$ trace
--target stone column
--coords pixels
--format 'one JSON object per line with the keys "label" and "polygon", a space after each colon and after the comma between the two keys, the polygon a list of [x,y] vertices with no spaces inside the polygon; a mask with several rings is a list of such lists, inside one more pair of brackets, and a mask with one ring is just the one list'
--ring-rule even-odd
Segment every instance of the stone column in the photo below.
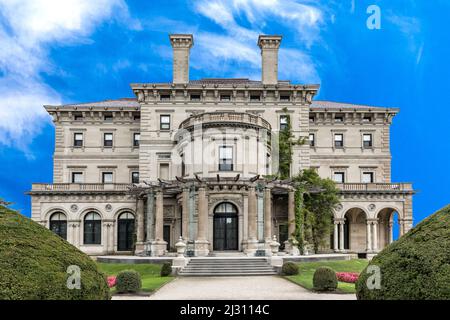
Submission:
{"label": "stone column", "polygon": [[149,191],[147,194],[147,214],[146,225],[147,235],[146,240],[148,244],[152,244],[150,243],[155,239],[154,218],[154,195],[153,191]]}
{"label": "stone column", "polygon": [[199,187],[198,192],[198,210],[197,239],[195,242],[195,256],[207,256],[209,253],[209,243],[207,239],[208,217],[208,208],[206,192],[206,187]]}
{"label": "stone column", "polygon": [[378,252],[378,221],[374,221],[372,222],[373,226],[373,251]]}
{"label": "stone column", "polygon": [[272,241],[272,211],[271,213],[272,206],[271,195],[271,191],[269,188],[265,188],[264,201],[264,232],[265,242],[270,244]]}
{"label": "stone column", "polygon": [[247,248],[246,253],[249,255],[254,255],[258,247],[257,234],[257,200],[256,196],[255,187],[251,186],[248,189],[248,233]]}
{"label": "stone column", "polygon": [[339,221],[339,235],[340,239],[339,244],[339,249],[342,253],[345,249],[344,248],[344,225],[345,221]]}
{"label": "stone column", "polygon": [[182,237],[184,241],[188,241],[189,239],[188,231],[189,221],[189,190],[188,188],[184,188],[182,194]]}
{"label": "stone column", "polygon": [[163,193],[160,189],[156,194],[156,199],[155,222],[155,239],[151,245],[151,256],[161,256],[165,255],[167,248],[167,242],[164,241],[163,236],[164,217],[163,214]]}
{"label": "stone column", "polygon": [[136,211],[137,216],[136,223],[136,238],[135,255],[139,255],[143,254],[144,250],[144,200],[140,198],[137,200]]}
{"label": "stone column", "polygon": [[295,216],[295,191],[289,191],[288,196],[288,234],[289,238],[292,238],[296,231]]}
{"label": "stone column", "polygon": [[366,223],[367,223],[366,227],[366,250],[367,252],[371,252],[372,250],[372,243],[371,238],[372,240],[371,225],[371,221],[367,220]]}
{"label": "stone column", "polygon": [[393,241],[393,222],[389,222],[389,237],[388,242],[390,245]]}
{"label": "stone column", "polygon": [[402,219],[398,219],[399,227],[399,235],[400,237],[403,236],[404,232],[404,223]]}
{"label": "stone column", "polygon": [[333,236],[334,236],[333,248],[335,252],[338,252],[339,248],[338,247],[338,234],[339,236],[338,231],[339,233],[338,228],[338,222],[336,221],[334,221],[334,232]]}

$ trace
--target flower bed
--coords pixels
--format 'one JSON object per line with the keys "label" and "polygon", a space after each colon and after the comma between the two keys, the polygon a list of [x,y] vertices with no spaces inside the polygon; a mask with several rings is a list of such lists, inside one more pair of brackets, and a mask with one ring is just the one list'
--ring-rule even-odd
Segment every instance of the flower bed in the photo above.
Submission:
{"label": "flower bed", "polygon": [[115,286],[116,284],[116,277],[114,276],[108,276],[107,279],[108,287],[111,288]]}
{"label": "flower bed", "polygon": [[358,273],[346,272],[336,272],[336,276],[338,280],[338,281],[348,283],[355,283],[358,279],[359,275]]}

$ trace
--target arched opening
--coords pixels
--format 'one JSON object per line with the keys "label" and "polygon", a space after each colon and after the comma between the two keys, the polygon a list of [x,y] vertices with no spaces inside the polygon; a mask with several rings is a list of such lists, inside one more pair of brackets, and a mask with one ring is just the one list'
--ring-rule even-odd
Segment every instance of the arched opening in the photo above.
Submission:
{"label": "arched opening", "polygon": [[395,209],[391,208],[385,208],[379,211],[377,218],[378,218],[378,224],[379,248],[381,249],[385,247],[400,237],[400,233],[399,214]]}
{"label": "arched opening", "polygon": [[67,219],[65,214],[61,212],[56,212],[51,215],[50,220],[49,226],[51,231],[52,231],[59,236],[64,239],[67,240]]}
{"label": "arched opening", "polygon": [[86,244],[101,244],[101,217],[98,213],[94,212],[90,212],[85,216],[84,221],[84,234],[83,243]]}
{"label": "arched opening", "polygon": [[347,211],[345,215],[344,234],[344,248],[353,252],[361,253],[365,253],[367,248],[367,224],[366,213],[362,209],[358,208],[352,208]]}
{"label": "arched opening", "polygon": [[135,228],[135,219],[134,215],[130,212],[124,212],[119,215],[118,220],[118,226],[117,230],[118,234],[117,239],[118,239],[117,246],[117,251],[132,251],[134,244],[134,239],[133,239]]}
{"label": "arched opening", "polygon": [[237,209],[232,203],[224,202],[217,205],[214,210],[214,224],[213,231],[214,236],[213,243],[213,250],[221,251],[228,250],[238,250],[238,220]]}

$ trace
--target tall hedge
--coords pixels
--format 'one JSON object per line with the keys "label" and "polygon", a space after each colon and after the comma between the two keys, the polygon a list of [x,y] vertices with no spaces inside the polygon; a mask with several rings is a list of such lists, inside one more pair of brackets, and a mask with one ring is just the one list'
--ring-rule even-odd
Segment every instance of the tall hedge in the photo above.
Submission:
{"label": "tall hedge", "polygon": [[[387,247],[375,257],[361,274],[356,284],[357,299],[412,299],[416,300],[431,299],[450,299],[450,206],[447,206],[423,221],[398,240]],[[380,289],[373,289],[376,282],[373,270],[366,271],[372,266],[378,266],[380,271]],[[368,289],[367,282],[372,288]]]}
{"label": "tall hedge", "polygon": [[[109,299],[109,291],[104,274],[99,271],[94,261],[85,254],[46,228],[19,214],[0,205],[0,300],[77,300],[81,299],[92,300],[98,300]],[[72,265],[78,266],[81,272],[80,277],[81,284],[80,289],[68,289],[67,280],[74,273],[67,273],[68,267]]]}

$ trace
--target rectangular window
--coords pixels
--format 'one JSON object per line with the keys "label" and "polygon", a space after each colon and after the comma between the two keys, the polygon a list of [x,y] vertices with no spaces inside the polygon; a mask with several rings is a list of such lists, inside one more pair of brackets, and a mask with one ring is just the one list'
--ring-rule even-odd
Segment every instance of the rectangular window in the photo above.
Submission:
{"label": "rectangular window", "polygon": [[102,175],[102,183],[113,183],[113,173],[111,172],[103,172]]}
{"label": "rectangular window", "polygon": [[334,182],[339,183],[344,183],[345,181],[345,173],[343,172],[334,172],[333,178]]}
{"label": "rectangular window", "polygon": [[134,147],[138,147],[140,144],[140,133],[134,133],[133,136],[133,145]]}
{"label": "rectangular window", "polygon": [[82,147],[83,145],[83,133],[74,133],[74,147]]}
{"label": "rectangular window", "polygon": [[270,154],[266,154],[266,175],[269,175],[270,173],[270,163],[271,161]]}
{"label": "rectangular window", "polygon": [[372,148],[372,134],[363,134],[363,147],[366,148]]}
{"label": "rectangular window", "polygon": [[185,156],[183,153],[181,156],[181,173],[182,177],[185,176],[186,172],[185,157]]}
{"label": "rectangular window", "polygon": [[159,166],[159,178],[161,179],[168,180],[169,178],[169,164],[167,163],[161,163]]}
{"label": "rectangular window", "polygon": [[363,122],[367,123],[372,121],[372,117],[370,116],[364,116],[363,118]]}
{"label": "rectangular window", "polygon": [[219,171],[233,171],[233,148],[230,146],[220,146],[219,149]]}
{"label": "rectangular window", "polygon": [[312,123],[316,122],[315,121],[315,116],[310,116],[309,118],[309,122]]}
{"label": "rectangular window", "polygon": [[291,101],[290,100],[290,96],[288,95],[280,95],[280,101],[285,102]]}
{"label": "rectangular window", "polygon": [[191,94],[190,96],[190,100],[193,101],[200,101],[201,99],[201,98],[200,94]]}
{"label": "rectangular window", "polygon": [[113,114],[111,113],[105,113],[104,116],[104,121],[107,122],[112,122],[113,120]]}
{"label": "rectangular window", "polygon": [[111,133],[104,133],[104,147],[112,147],[113,145],[113,134]]}
{"label": "rectangular window", "polygon": [[281,115],[280,118],[280,131],[283,130],[287,129],[288,128],[289,116],[287,115]]}
{"label": "rectangular window", "polygon": [[72,183],[83,183],[83,173],[81,172],[72,172]]}
{"label": "rectangular window", "polygon": [[260,95],[251,95],[250,97],[250,101],[260,101]]}
{"label": "rectangular window", "polygon": [[170,130],[170,115],[160,115],[160,130]]}
{"label": "rectangular window", "polygon": [[229,95],[220,95],[220,101],[231,101],[231,96]]}
{"label": "rectangular window", "polygon": [[134,120],[136,121],[140,121],[141,117],[140,114],[135,114],[133,117]]}
{"label": "rectangular window", "polygon": [[335,134],[334,137],[334,144],[335,148],[343,148],[344,145],[343,140],[343,134]]}
{"label": "rectangular window", "polygon": [[336,121],[334,122],[341,123],[344,121],[344,116],[340,115],[336,115],[334,119]]}
{"label": "rectangular window", "polygon": [[139,183],[139,172],[132,172],[131,175],[131,182],[133,183],[137,183],[135,184]]}
{"label": "rectangular window", "polygon": [[170,95],[168,94],[164,94],[160,95],[160,101],[170,101]]}
{"label": "rectangular window", "polygon": [[311,133],[309,135],[309,142],[310,146],[314,147],[315,145],[315,134]]}
{"label": "rectangular window", "polygon": [[79,121],[83,120],[83,116],[82,113],[75,113],[74,115],[74,119],[75,121]]}
{"label": "rectangular window", "polygon": [[363,172],[362,177],[362,183],[373,183],[374,181],[374,173],[372,172]]}

